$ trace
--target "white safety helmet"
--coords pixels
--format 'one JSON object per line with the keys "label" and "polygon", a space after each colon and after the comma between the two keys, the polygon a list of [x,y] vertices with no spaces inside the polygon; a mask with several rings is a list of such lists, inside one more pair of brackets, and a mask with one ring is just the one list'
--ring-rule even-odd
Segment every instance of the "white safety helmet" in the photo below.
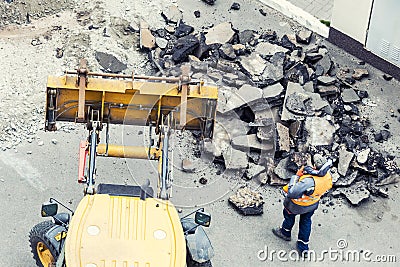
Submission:
{"label": "white safety helmet", "polygon": [[320,154],[315,154],[313,157],[314,164],[317,169],[320,169],[327,161],[327,159],[323,156]]}

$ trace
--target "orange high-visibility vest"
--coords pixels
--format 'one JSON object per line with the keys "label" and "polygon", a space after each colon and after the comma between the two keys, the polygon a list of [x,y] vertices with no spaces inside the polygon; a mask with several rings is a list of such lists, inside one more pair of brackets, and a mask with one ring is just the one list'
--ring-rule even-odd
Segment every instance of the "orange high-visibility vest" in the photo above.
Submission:
{"label": "orange high-visibility vest", "polygon": [[[309,178],[313,178],[315,183],[314,191],[310,196],[304,195],[300,198],[295,199],[291,199],[292,202],[298,205],[303,206],[309,206],[314,204],[319,201],[322,195],[330,189],[332,188],[332,177],[330,173],[329,172],[324,176],[323,177],[308,175],[303,175],[298,179],[299,183],[302,179]],[[288,185],[284,185],[283,190],[287,193],[288,191]]]}

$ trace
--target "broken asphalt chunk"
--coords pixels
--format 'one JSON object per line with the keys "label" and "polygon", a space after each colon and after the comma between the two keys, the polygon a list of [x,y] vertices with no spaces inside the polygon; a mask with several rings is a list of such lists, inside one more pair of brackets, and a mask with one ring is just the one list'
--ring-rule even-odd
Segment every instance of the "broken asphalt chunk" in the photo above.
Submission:
{"label": "broken asphalt chunk", "polygon": [[289,51],[287,48],[282,47],[275,44],[272,44],[268,42],[261,42],[259,43],[258,43],[255,49],[255,52],[263,56],[272,56],[279,52],[281,52],[285,53]]}
{"label": "broken asphalt chunk", "polygon": [[281,46],[290,50],[291,51],[293,51],[296,47],[296,45],[291,41],[287,35],[284,35],[281,39],[280,44]]}
{"label": "broken asphalt chunk", "polygon": [[260,14],[264,16],[268,15],[267,14],[265,10],[263,9],[259,9]]}
{"label": "broken asphalt chunk", "polygon": [[352,78],[357,79],[355,80],[360,80],[364,77],[368,77],[369,74],[367,69],[354,69],[354,74],[353,72]]}
{"label": "broken asphalt chunk", "polygon": [[383,197],[384,198],[388,198],[389,196],[387,189],[387,187],[385,191],[383,188],[380,188],[372,184],[368,184],[368,189],[372,195],[377,196]]}
{"label": "broken asphalt chunk", "polygon": [[228,22],[224,22],[224,23],[219,24],[209,29],[206,35],[205,34],[206,39],[205,43],[208,45],[213,44],[224,44],[230,41],[233,37],[235,33],[232,29],[232,25]]}
{"label": "broken asphalt chunk", "polygon": [[141,21],[140,24],[140,42],[139,44],[141,49],[151,49],[155,47],[155,37],[154,37],[149,29],[149,25],[145,21]]}
{"label": "broken asphalt chunk", "polygon": [[365,182],[361,181],[354,184],[347,188],[341,188],[334,190],[338,193],[345,196],[345,197],[352,205],[357,206],[359,205],[370,197],[370,193]]}
{"label": "broken asphalt chunk", "polygon": [[370,151],[370,148],[368,148],[363,150],[359,152],[358,151],[357,158],[357,162],[361,164],[365,164],[367,162]]}
{"label": "broken asphalt chunk", "polygon": [[168,44],[168,40],[164,39],[165,38],[156,37],[155,41],[158,47],[162,48],[160,49],[164,49],[166,48]]}
{"label": "broken asphalt chunk", "polygon": [[263,98],[267,100],[268,103],[272,103],[274,101],[279,100],[283,97],[282,96],[284,90],[283,86],[279,83],[275,83],[277,84],[270,85],[262,89],[263,94]]}
{"label": "broken asphalt chunk", "polygon": [[289,157],[287,157],[281,160],[280,160],[276,167],[275,166],[274,172],[280,179],[287,180],[291,178],[291,176],[296,174],[287,169],[288,166],[290,161]]}
{"label": "broken asphalt chunk", "polygon": [[180,22],[178,26],[175,30],[174,36],[180,38],[187,35],[192,33],[194,30],[194,28],[192,26],[185,24],[181,19]]}
{"label": "broken asphalt chunk", "polygon": [[344,148],[342,148],[339,152],[338,171],[340,175],[345,176],[347,175],[348,169],[352,160],[354,156],[354,153],[348,151]]}
{"label": "broken asphalt chunk", "polygon": [[333,96],[339,94],[340,90],[335,85],[331,85],[329,86],[318,86],[317,89],[318,93],[322,96],[320,97],[329,96]]}
{"label": "broken asphalt chunk", "polygon": [[388,81],[392,80],[393,76],[387,74],[383,74],[383,78],[387,81]]}
{"label": "broken asphalt chunk", "polygon": [[245,84],[235,93],[231,99],[235,101],[236,103],[234,108],[239,107],[246,104],[251,107],[252,106],[257,102],[263,101],[262,97],[263,93],[261,89],[256,87]]}
{"label": "broken asphalt chunk", "polygon": [[163,10],[161,14],[162,16],[165,20],[168,23],[172,22],[173,23],[178,23],[182,18],[182,13],[180,9],[176,6],[174,5],[172,5],[167,8]]}
{"label": "broken asphalt chunk", "polygon": [[285,107],[291,112],[297,115],[307,115],[307,108],[305,102],[310,100],[310,96],[308,94],[304,93],[294,92],[294,93],[287,96],[285,100]]}
{"label": "broken asphalt chunk", "polygon": [[296,35],[296,42],[303,44],[310,44],[313,33],[312,31],[308,30],[300,30]]}
{"label": "broken asphalt chunk", "polygon": [[252,30],[244,30],[240,32],[239,31],[238,36],[240,44],[247,45],[245,44],[251,43],[255,40],[256,36],[256,32]]}
{"label": "broken asphalt chunk", "polygon": [[283,63],[286,57],[284,53],[282,52],[277,52],[271,57],[269,61],[265,62],[265,67],[263,72],[260,78],[260,80],[259,84],[263,84],[261,85],[264,86],[276,83],[283,79],[284,75],[283,67]]}
{"label": "broken asphalt chunk", "polygon": [[319,61],[319,60],[323,58],[323,55],[322,55],[318,53],[306,53],[305,55],[304,62],[308,64],[314,64]]}
{"label": "broken asphalt chunk", "polygon": [[305,92],[303,88],[297,83],[289,82],[287,86],[286,93],[282,110],[281,120],[285,121],[292,120],[303,120],[304,118],[304,116],[295,114],[291,112],[290,111],[287,107],[287,100],[288,96],[293,95],[291,94],[297,93],[304,94]]}
{"label": "broken asphalt chunk", "polygon": [[232,45],[233,44],[228,43],[224,43],[219,49],[220,54],[222,58],[229,60],[234,60],[236,57],[235,51]]}
{"label": "broken asphalt chunk", "polygon": [[98,62],[104,71],[110,73],[119,73],[126,69],[127,65],[118,60],[114,55],[109,54],[97,51],[95,54],[95,57]]}
{"label": "broken asphalt chunk", "polygon": [[201,0],[204,2],[209,5],[214,5],[216,1],[217,0]]}
{"label": "broken asphalt chunk", "polygon": [[182,170],[185,172],[191,173],[195,172],[196,169],[194,165],[191,161],[187,159],[183,159],[182,162]]}
{"label": "broken asphalt chunk", "polygon": [[346,89],[344,89],[342,93],[342,98],[344,103],[352,103],[360,101],[360,98],[354,90],[350,88]]}
{"label": "broken asphalt chunk", "polygon": [[333,67],[333,62],[328,54],[325,54],[322,59],[321,59],[316,63],[316,67],[319,66],[321,66],[323,69],[323,75],[330,74],[330,73]]}
{"label": "broken asphalt chunk", "polygon": [[230,9],[233,10],[240,10],[240,4],[236,2],[235,2],[231,5]]}
{"label": "broken asphalt chunk", "polygon": [[199,40],[193,35],[188,35],[178,39],[178,40],[174,48],[173,49],[173,53],[172,58],[175,63],[179,63],[187,60],[188,56],[194,52],[195,50],[199,45]]}
{"label": "broken asphalt chunk", "polygon": [[63,48],[56,48],[56,57],[58,58],[62,58],[63,56],[64,51]]}
{"label": "broken asphalt chunk", "polygon": [[317,79],[319,84],[326,85],[324,86],[334,85],[336,82],[336,78],[328,76],[319,76]]}
{"label": "broken asphalt chunk", "polygon": [[263,86],[265,86],[273,84],[278,82],[283,79],[284,76],[283,71],[282,65],[272,63],[268,62],[265,62],[265,67],[263,72],[261,76],[261,81],[258,83],[261,84]]}
{"label": "broken asphalt chunk", "polygon": [[271,126],[258,126],[257,129],[257,134],[256,132],[257,139],[261,142],[273,142],[274,138],[275,138],[275,134]]}
{"label": "broken asphalt chunk", "polygon": [[247,154],[244,152],[234,149],[228,149],[223,152],[223,156],[225,163],[226,169],[231,170],[235,170],[246,169],[248,166],[248,161]]}
{"label": "broken asphalt chunk", "polygon": [[294,63],[294,65],[290,67],[290,69],[286,72],[285,77],[290,81],[296,83],[300,83],[298,84],[303,85],[310,81],[310,74],[306,65],[300,62],[296,62],[298,63]]}
{"label": "broken asphalt chunk", "polygon": [[400,176],[398,174],[394,173],[392,174],[391,174],[387,177],[381,180],[377,183],[375,184],[378,186],[382,186],[392,184],[398,183],[400,180]]}
{"label": "broken asphalt chunk", "polygon": [[265,172],[265,167],[263,166],[252,163],[249,163],[249,166],[247,170],[246,168],[245,177],[248,179],[252,179],[256,177],[262,173],[263,172]]}
{"label": "broken asphalt chunk", "polygon": [[390,132],[387,130],[382,130],[380,131],[374,135],[374,139],[376,142],[380,142],[387,141],[390,136]]}
{"label": "broken asphalt chunk", "polygon": [[260,56],[256,53],[252,53],[251,55],[245,56],[241,56],[239,59],[239,63],[242,68],[242,70],[250,76],[250,77],[259,76],[263,73],[264,70],[266,65],[266,61]]}
{"label": "broken asphalt chunk", "polygon": [[260,151],[265,152],[272,151],[274,147],[270,142],[260,142],[257,138],[256,134],[253,134],[249,135],[245,135],[236,137],[232,139],[232,146],[237,149],[243,151],[247,152],[251,149],[262,150]]}
{"label": "broken asphalt chunk", "polygon": [[358,173],[357,169],[355,172],[354,170],[351,174],[340,177],[334,184],[336,186],[349,186],[354,182],[357,177]]}
{"label": "broken asphalt chunk", "polygon": [[278,123],[276,124],[277,136],[277,144],[278,142],[277,149],[279,151],[284,151],[289,152],[290,150],[290,145],[289,128],[280,123]]}
{"label": "broken asphalt chunk", "polygon": [[261,215],[263,212],[263,206],[264,202],[261,193],[252,190],[247,187],[241,187],[243,188],[239,188],[237,192],[233,195],[229,197],[229,203],[231,203],[238,211],[244,215]]}
{"label": "broken asphalt chunk", "polygon": [[307,132],[308,137],[307,138],[307,144],[314,146],[329,145],[333,143],[334,134],[336,130],[334,125],[332,125],[330,121],[323,117],[307,117],[306,121],[305,122],[305,129]]}

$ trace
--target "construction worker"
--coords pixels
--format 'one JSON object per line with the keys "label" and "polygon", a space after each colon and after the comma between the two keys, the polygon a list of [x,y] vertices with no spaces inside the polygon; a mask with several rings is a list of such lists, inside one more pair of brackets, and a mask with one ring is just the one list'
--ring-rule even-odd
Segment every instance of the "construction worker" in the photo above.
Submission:
{"label": "construction worker", "polygon": [[309,248],[309,239],[311,231],[311,218],[318,206],[319,202],[321,196],[332,187],[332,177],[329,170],[332,165],[332,161],[327,159],[319,154],[315,154],[313,158],[315,169],[310,166],[303,167],[298,170],[296,174],[292,176],[289,184],[283,187],[283,192],[285,196],[283,213],[284,219],[282,226],[271,230],[278,237],[289,242],[291,239],[291,231],[294,224],[296,215],[300,215],[298,238],[296,245],[298,252],[303,256],[307,256],[307,252]]}

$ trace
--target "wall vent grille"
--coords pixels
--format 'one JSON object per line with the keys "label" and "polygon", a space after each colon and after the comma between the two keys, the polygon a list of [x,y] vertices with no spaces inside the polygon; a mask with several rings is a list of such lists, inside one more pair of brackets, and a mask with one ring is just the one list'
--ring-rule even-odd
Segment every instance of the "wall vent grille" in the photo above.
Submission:
{"label": "wall vent grille", "polygon": [[390,52],[390,55],[391,59],[396,60],[394,61],[399,61],[400,57],[400,48],[395,46],[392,46],[392,48]]}
{"label": "wall vent grille", "polygon": [[386,55],[386,57],[389,53],[390,43],[387,41],[383,39],[382,39],[380,47],[380,52],[382,55]]}

